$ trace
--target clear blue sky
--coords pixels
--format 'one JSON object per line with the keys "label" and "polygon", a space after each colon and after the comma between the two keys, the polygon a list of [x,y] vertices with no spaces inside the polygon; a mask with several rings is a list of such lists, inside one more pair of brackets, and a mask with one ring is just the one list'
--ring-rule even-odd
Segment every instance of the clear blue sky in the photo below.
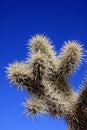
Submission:
{"label": "clear blue sky", "polygon": [[[53,119],[48,116],[43,116],[36,119],[32,119],[32,117],[27,117],[23,114],[24,108],[21,104],[21,103],[25,101],[28,96],[24,91],[20,92],[14,87],[10,87],[9,82],[6,78],[5,68],[4,67],[8,66],[8,63],[12,63],[16,60],[20,61],[25,59],[27,55],[27,50],[26,45],[29,38],[37,33],[43,33],[50,37],[53,42],[55,45],[57,52],[61,46],[62,47],[64,41],[71,40],[79,40],[83,44],[85,49],[87,49],[87,1],[85,0],[19,0],[0,0],[0,54],[0,130],[65,130],[66,128],[66,124],[63,120],[57,119]],[[83,78],[85,70],[86,70],[86,64],[84,63],[80,68],[80,69],[71,79],[71,85],[72,83],[76,91],[79,86]]]}

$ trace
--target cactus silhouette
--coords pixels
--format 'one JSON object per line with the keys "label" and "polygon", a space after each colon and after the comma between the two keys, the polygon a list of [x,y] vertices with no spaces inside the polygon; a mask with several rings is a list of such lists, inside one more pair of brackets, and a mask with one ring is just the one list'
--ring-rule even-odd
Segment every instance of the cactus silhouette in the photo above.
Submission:
{"label": "cactus silhouette", "polygon": [[45,114],[49,114],[52,116],[61,117],[65,118],[65,119],[68,124],[68,130],[87,130],[87,84],[85,81],[83,88],[79,93],[75,92],[74,91],[69,82],[69,78],[72,73],[79,67],[79,65],[83,58],[83,48],[81,44],[79,42],[75,41],[71,41],[65,42],[65,44],[61,50],[58,56],[57,55],[51,42],[48,38],[43,35],[38,34],[31,38],[29,41],[28,49],[29,49],[28,57],[26,61],[18,62],[11,64],[7,67],[7,76],[11,81],[11,83],[15,84],[20,90],[23,88],[29,92],[31,92],[31,98],[25,102],[27,103],[23,104],[25,105],[26,109],[25,111],[27,115],[31,113],[36,116],[38,113]]}

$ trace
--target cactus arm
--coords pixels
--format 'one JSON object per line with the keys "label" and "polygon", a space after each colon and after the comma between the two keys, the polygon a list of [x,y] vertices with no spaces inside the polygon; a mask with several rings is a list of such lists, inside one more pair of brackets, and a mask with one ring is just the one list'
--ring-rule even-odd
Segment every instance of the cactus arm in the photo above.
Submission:
{"label": "cactus arm", "polygon": [[57,61],[58,63],[56,69],[56,71],[54,70],[49,71],[47,77],[49,80],[49,82],[54,82],[52,83],[57,84],[57,88],[54,89],[59,90],[62,91],[69,99],[70,94],[72,96],[73,93],[71,85],[68,83],[69,77],[74,71],[77,67],[78,68],[80,62],[81,62],[83,54],[83,50],[82,45],[81,46],[78,42],[74,41],[69,41],[69,42],[65,44],[63,48],[62,48],[60,53],[58,57],[58,61]]}
{"label": "cactus arm", "polygon": [[81,62],[83,54],[83,49],[81,44],[75,41],[69,41],[66,43],[65,44],[61,50],[59,57],[59,61],[57,62],[59,62],[58,67],[58,76],[59,74],[61,78],[62,76],[66,78],[66,80],[68,76],[69,78],[70,74],[72,74],[75,70],[75,69],[79,67],[79,63]]}
{"label": "cactus arm", "polygon": [[8,78],[11,82],[12,83],[16,85],[17,86],[19,87],[17,88],[21,88],[25,85],[25,81],[28,80],[29,75],[31,78],[32,76],[29,71],[28,68],[28,64],[27,64],[23,62],[16,62],[12,64],[10,64],[7,68],[7,76]]}

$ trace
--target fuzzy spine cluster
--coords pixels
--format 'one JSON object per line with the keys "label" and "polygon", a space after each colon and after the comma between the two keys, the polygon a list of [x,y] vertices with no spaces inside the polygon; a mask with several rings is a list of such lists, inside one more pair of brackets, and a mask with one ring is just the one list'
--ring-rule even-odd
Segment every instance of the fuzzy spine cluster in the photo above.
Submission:
{"label": "fuzzy spine cluster", "polygon": [[28,46],[29,50],[28,57],[26,61],[18,62],[16,61],[15,63],[11,64],[7,67],[7,75],[8,79],[10,79],[11,83],[15,84],[19,89],[25,88],[27,91],[32,93],[32,95],[30,99],[28,99],[24,105],[26,106],[26,114],[30,114],[31,113],[35,115],[39,113],[44,114],[48,113],[52,116],[61,117],[65,118],[68,124],[68,130],[87,130],[87,83],[85,83],[83,88],[80,93],[78,93],[74,92],[71,86],[68,81],[71,74],[78,68],[83,56],[83,48],[81,44],[79,42],[75,41],[71,41],[65,42],[65,44],[61,50],[58,56],[57,55],[51,42],[47,37],[38,34],[33,37],[29,40],[29,44]]}

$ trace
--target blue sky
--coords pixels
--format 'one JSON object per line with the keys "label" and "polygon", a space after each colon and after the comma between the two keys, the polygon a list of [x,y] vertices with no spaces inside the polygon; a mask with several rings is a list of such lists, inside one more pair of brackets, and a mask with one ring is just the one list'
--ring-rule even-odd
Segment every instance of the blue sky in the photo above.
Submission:
{"label": "blue sky", "polygon": [[[23,114],[24,108],[21,104],[25,101],[28,96],[25,91],[19,92],[15,87],[11,87],[11,85],[9,85],[9,81],[6,78],[6,76],[5,67],[8,66],[8,63],[12,63],[16,60],[20,61],[25,59],[27,55],[27,49],[26,47],[28,39],[33,35],[37,34],[38,33],[45,34],[49,37],[50,37],[54,44],[57,51],[61,48],[64,42],[64,41],[71,40],[78,40],[83,44],[85,49],[87,49],[87,1],[85,0],[20,0],[22,1],[16,0],[0,0],[0,54],[0,61],[1,59],[0,66],[0,113],[0,129],[3,130],[65,130],[66,128],[66,124],[63,120],[57,119],[53,119],[49,116],[44,116],[36,118],[38,119],[33,119],[31,116],[27,117]],[[77,90],[81,83],[86,69],[86,63],[83,63],[79,70],[76,74],[71,77],[71,83],[74,87],[75,90]]]}

